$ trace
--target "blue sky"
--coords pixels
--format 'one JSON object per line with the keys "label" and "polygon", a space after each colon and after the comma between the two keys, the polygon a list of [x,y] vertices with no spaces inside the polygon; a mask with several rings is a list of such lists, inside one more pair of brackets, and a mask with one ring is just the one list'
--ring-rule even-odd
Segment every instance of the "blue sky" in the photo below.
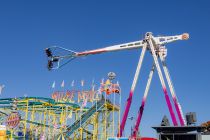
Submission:
{"label": "blue sky", "polygon": [[[117,79],[121,82],[123,103],[125,104],[132,82],[140,52],[142,50],[135,50],[116,52],[90,56],[80,59],[74,61],[65,67],[56,71],[49,72],[46,68],[46,58],[43,50],[47,47],[54,45],[60,46],[77,51],[80,51],[104,47],[111,45],[142,39],[145,33],[150,31],[157,35],[176,35],[187,31],[190,35],[189,41],[181,41],[173,43],[167,45],[168,51],[167,61],[171,76],[180,102],[185,113],[192,111],[197,113],[198,124],[210,120],[210,113],[208,110],[210,94],[210,54],[209,38],[210,28],[210,20],[209,16],[210,10],[210,4],[207,0],[205,1],[188,0],[184,1],[124,1],[66,1],[18,1],[0,1],[0,62],[1,66],[0,71],[0,84],[7,85],[0,98],[9,97],[22,96],[26,94],[29,96],[40,96],[49,97],[51,91],[50,87],[54,79],[59,85],[63,79],[70,84],[73,79],[78,82],[82,79],[86,80],[86,85],[90,84],[93,78],[97,81],[106,76],[109,71],[114,71],[117,75]],[[155,136],[155,132],[151,128],[151,126],[159,125],[162,118],[165,114],[170,118],[157,73],[156,72],[152,83],[140,129],[142,136]],[[145,58],[137,87],[135,92],[132,106],[129,116],[136,116],[142,97],[149,71],[152,65],[151,55],[148,52]],[[130,134],[130,122],[126,127],[126,135]]]}

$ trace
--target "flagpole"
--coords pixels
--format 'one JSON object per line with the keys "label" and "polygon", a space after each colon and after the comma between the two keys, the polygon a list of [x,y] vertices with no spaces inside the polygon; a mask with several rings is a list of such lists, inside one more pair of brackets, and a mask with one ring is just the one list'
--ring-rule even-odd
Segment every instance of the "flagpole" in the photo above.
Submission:
{"label": "flagpole", "polygon": [[119,131],[118,132],[122,131],[120,129],[121,114],[121,87],[120,89],[120,97],[119,102],[120,106],[119,104],[120,108],[119,113]]}
{"label": "flagpole", "polygon": [[[83,101],[84,102],[83,89],[84,84],[84,80],[81,80],[82,91]],[[80,110],[80,127],[83,127],[81,126],[81,122],[82,110],[82,105],[81,103]]]}
{"label": "flagpole", "polygon": [[92,94],[91,98],[93,99],[91,99],[92,103],[92,107],[93,106],[94,98],[95,90],[94,79],[93,77],[92,84],[92,92],[91,90]]}

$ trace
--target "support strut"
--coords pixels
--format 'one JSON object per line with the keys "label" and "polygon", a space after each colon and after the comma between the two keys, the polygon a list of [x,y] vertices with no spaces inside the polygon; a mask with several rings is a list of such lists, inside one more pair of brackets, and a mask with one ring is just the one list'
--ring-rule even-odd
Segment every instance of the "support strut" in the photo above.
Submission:
{"label": "support strut", "polygon": [[132,101],[133,94],[138,80],[139,75],[143,60],[147,47],[147,43],[144,43],[143,47],[139,60],[135,74],[132,85],[129,95],[129,97],[128,97],[125,109],[121,123],[120,127],[120,131],[118,133],[118,137],[121,137],[124,130],[125,125],[127,120],[128,115]]}
{"label": "support strut", "polygon": [[178,99],[176,95],[172,81],[170,77],[169,71],[166,64],[165,59],[161,54],[159,54],[161,62],[162,62],[164,72],[166,76],[166,80],[167,80],[169,87],[172,97],[172,98],[174,102],[175,108],[178,115],[179,120],[181,125],[182,126],[186,125],[186,124],[183,113],[181,107],[181,106],[178,101]]}
{"label": "support strut", "polygon": [[156,54],[154,46],[152,41],[151,34],[149,34],[148,38],[150,38],[146,41],[148,41],[151,52],[154,60],[155,66],[156,66],[159,77],[163,90],[168,107],[174,126],[177,126],[178,124],[174,113],[170,99],[168,95],[168,93],[166,89],[166,85],[163,77],[162,72],[160,68],[160,66],[157,58],[157,54]]}
{"label": "support strut", "polygon": [[140,108],[139,109],[138,115],[135,125],[134,130],[132,134],[132,138],[136,138],[138,131],[141,120],[143,114],[144,108],[148,94],[151,83],[153,76],[155,68],[155,66],[153,63],[152,69],[150,71],[149,77],[147,83],[143,98],[141,104]]}

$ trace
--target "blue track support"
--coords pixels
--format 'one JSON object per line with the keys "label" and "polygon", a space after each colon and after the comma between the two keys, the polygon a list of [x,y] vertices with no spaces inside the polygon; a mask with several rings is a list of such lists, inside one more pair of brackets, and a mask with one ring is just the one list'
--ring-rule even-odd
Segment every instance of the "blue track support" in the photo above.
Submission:
{"label": "blue track support", "polygon": [[74,122],[71,126],[67,127],[66,135],[67,137],[74,133],[74,131],[76,131],[79,127],[80,129],[80,125],[82,125],[97,112],[99,111],[101,107],[103,107],[105,103],[105,98],[104,100],[103,98],[99,101],[86,112],[80,117],[82,118],[80,118]]}

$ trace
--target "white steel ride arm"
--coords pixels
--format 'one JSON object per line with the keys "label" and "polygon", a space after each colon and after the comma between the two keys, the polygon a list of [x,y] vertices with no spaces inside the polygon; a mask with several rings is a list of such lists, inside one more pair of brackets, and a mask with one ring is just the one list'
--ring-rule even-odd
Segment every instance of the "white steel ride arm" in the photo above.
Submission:
{"label": "white steel ride arm", "polygon": [[166,85],[163,77],[162,72],[160,68],[159,62],[158,61],[157,54],[156,54],[154,46],[152,40],[153,37],[152,36],[150,32],[148,35],[148,40],[147,40],[149,44],[150,50],[151,50],[155,65],[157,69],[157,70],[160,80],[165,96],[165,97],[169,110],[174,126],[177,126],[178,125],[177,122],[172,106],[171,102],[170,101],[170,97],[169,99],[168,93],[166,89]]}
{"label": "white steel ride arm", "polygon": [[157,45],[165,45],[165,44],[173,42],[179,40],[187,40],[189,38],[189,34],[187,33],[183,33],[182,35],[168,36],[157,37],[153,37],[153,38],[155,41]]}
{"label": "white steel ride arm", "polygon": [[[75,56],[84,56],[92,54],[97,54],[107,52],[117,51],[124,50],[135,49],[144,47],[143,46],[143,40],[138,40],[140,41],[136,41],[122,44],[110,46],[103,48],[92,50],[81,52],[77,52],[76,51]],[[189,38],[189,35],[186,33],[185,33],[181,35],[169,36],[157,37],[153,37],[153,38],[155,41],[157,45],[163,45],[167,43],[173,42],[179,40],[185,40]]]}
{"label": "white steel ride arm", "polygon": [[[77,57],[84,56],[92,54],[100,54],[100,53],[116,51],[125,50],[135,49],[142,48],[143,46],[143,40],[138,40],[140,41],[136,41],[122,44],[110,46],[103,48],[81,52],[77,52],[67,49],[61,47],[53,46],[55,47],[46,48],[45,51],[48,58],[48,66],[47,66],[49,70],[53,69],[57,69],[60,68],[68,63]],[[190,36],[186,33],[185,33],[181,35],[172,36],[154,37],[153,38],[154,42],[155,40],[155,44],[162,46],[167,43],[169,43],[178,40],[188,39],[189,37]],[[61,50],[66,52],[66,54],[62,55],[56,54],[55,50]],[[157,49],[157,46],[155,46],[155,49]]]}
{"label": "white steel ride arm", "polygon": [[172,81],[170,77],[169,71],[166,64],[165,59],[161,53],[160,51],[159,56],[162,63],[164,72],[166,77],[166,79],[168,83],[170,91],[171,92],[175,107],[176,110],[180,121],[181,126],[187,125],[186,124],[186,122],[184,118],[183,112],[181,108],[181,106],[178,101],[178,99],[176,95]]}
{"label": "white steel ride arm", "polygon": [[81,52],[76,53],[75,56],[83,56],[93,54],[97,54],[105,52],[120,51],[120,50],[133,49],[142,48],[143,46],[143,42],[141,39],[140,41],[136,41],[122,44],[110,46],[103,48],[92,50]]}

